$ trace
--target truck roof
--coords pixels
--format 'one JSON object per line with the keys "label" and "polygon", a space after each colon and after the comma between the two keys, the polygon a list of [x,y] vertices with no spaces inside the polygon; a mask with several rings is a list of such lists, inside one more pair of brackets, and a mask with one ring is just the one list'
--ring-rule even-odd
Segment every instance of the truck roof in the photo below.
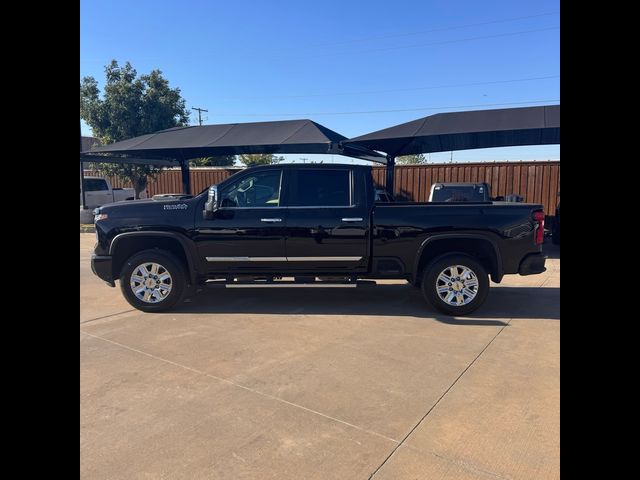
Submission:
{"label": "truck roof", "polygon": [[372,167],[368,165],[364,165],[345,163],[275,163],[277,164],[261,165],[249,166],[245,169],[239,171],[242,172],[251,169],[281,168],[325,168],[329,169],[336,168],[342,168],[347,167],[357,169],[371,169]]}

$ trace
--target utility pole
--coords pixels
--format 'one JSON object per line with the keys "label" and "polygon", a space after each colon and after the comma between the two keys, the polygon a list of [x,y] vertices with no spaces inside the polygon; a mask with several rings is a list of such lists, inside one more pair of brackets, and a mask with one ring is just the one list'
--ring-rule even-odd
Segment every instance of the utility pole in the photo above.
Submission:
{"label": "utility pole", "polygon": [[202,126],[202,120],[201,113],[204,112],[208,112],[208,110],[200,108],[195,107],[191,107],[194,108],[192,109],[198,111],[198,117],[199,125]]}

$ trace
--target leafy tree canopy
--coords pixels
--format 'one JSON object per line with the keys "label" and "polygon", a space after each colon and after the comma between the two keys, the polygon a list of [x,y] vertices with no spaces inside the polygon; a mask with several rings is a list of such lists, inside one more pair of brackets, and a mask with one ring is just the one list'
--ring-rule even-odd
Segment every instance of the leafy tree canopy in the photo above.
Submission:
{"label": "leafy tree canopy", "polygon": [[206,157],[198,158],[190,160],[190,165],[195,167],[214,166],[233,166],[236,158],[235,155],[227,155],[225,156],[220,156]]}
{"label": "leafy tree canopy", "polygon": [[401,164],[407,165],[422,164],[427,164],[427,159],[424,154],[412,154],[410,155],[401,156],[396,159],[396,163]]}
{"label": "leafy tree canopy", "polygon": [[278,163],[284,160],[284,156],[277,156],[273,154],[241,154],[237,156],[241,162],[246,166],[255,165],[262,165]]}
{"label": "leafy tree canopy", "polygon": [[[138,76],[137,72],[128,61],[121,67],[115,59],[105,67],[106,82],[102,96],[96,79],[90,76],[82,78],[80,86],[80,116],[91,128],[94,136],[98,137],[103,144],[111,143],[173,127],[189,125],[189,112],[178,88],[170,88],[168,80],[163,77],[161,71],[156,69],[147,74]],[[153,178],[162,169],[148,165],[141,165],[100,163],[94,165],[104,175],[115,175],[132,183],[136,192],[136,199],[146,187],[149,177]]]}

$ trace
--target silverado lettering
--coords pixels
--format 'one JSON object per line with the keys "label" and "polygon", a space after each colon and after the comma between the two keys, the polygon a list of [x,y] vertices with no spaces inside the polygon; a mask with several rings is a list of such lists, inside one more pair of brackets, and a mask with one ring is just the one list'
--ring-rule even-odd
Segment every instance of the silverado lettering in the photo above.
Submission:
{"label": "silverado lettering", "polygon": [[164,205],[163,208],[165,210],[184,210],[188,208],[188,205],[186,204],[179,204],[175,205]]}

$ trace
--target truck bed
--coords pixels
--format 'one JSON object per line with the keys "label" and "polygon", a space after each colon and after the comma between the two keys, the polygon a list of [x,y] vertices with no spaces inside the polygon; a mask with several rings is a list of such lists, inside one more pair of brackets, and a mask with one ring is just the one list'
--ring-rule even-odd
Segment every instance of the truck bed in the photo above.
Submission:
{"label": "truck bed", "polygon": [[372,215],[373,228],[372,241],[372,249],[374,257],[396,257],[401,261],[406,271],[413,272],[413,263],[421,246],[429,237],[445,234],[480,234],[491,239],[502,254],[501,266],[504,273],[517,273],[522,254],[539,252],[540,248],[536,245],[531,234],[535,226],[532,217],[533,212],[543,208],[541,204],[494,202],[468,203],[426,202],[399,202],[397,203],[379,203],[375,205]]}

